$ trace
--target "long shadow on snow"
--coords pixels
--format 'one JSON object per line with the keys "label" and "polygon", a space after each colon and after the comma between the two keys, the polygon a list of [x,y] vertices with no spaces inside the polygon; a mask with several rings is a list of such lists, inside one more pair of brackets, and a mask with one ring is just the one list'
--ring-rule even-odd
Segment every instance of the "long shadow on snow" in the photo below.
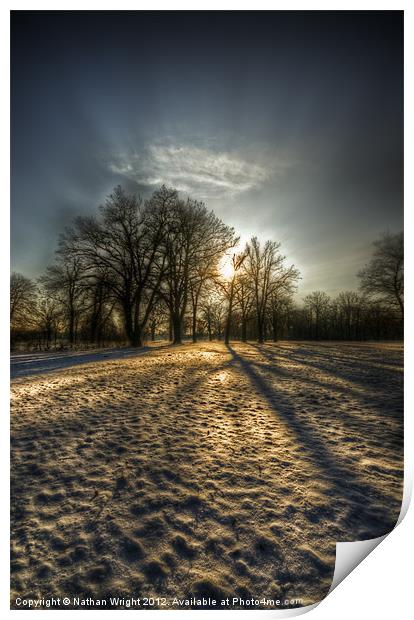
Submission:
{"label": "long shadow on snow", "polygon": [[[318,384],[322,387],[333,389],[337,392],[350,393],[365,404],[381,409],[382,408],[383,400],[381,393],[389,394],[390,390],[402,389],[401,373],[387,369],[382,371],[389,376],[389,381],[384,381],[384,379],[378,377],[378,368],[373,368],[370,374],[367,373],[363,378],[355,379],[355,363],[353,374],[351,375],[339,371],[334,362],[330,365],[325,364],[318,362],[312,362],[306,361],[294,354],[267,351],[265,347],[250,343],[248,344],[257,350],[273,364],[277,364],[280,359],[297,362],[302,366],[304,370],[309,366],[318,370],[324,371],[334,379],[339,378],[340,380],[349,382],[350,386],[336,386],[332,384],[326,383],[312,377],[298,378],[302,382],[308,382]],[[400,406],[393,411],[402,421],[403,411],[403,400],[401,396]],[[272,369],[273,372],[277,372],[281,374],[290,374],[282,370],[279,365],[276,369]],[[359,363],[366,365],[364,360],[359,360]],[[365,394],[361,394],[361,390],[366,390]],[[399,440],[402,446],[402,434]],[[326,360],[326,356],[322,359]]]}
{"label": "long shadow on snow", "polygon": [[[352,361],[340,360],[341,364],[349,367],[349,372],[338,369],[337,362],[337,358],[328,359],[328,350],[326,355],[316,354],[322,361],[313,361],[304,358],[313,355],[312,351],[304,350],[284,352],[280,349],[272,355],[272,354],[264,351],[264,348],[249,343],[260,351],[274,361],[274,356],[278,356],[290,361],[294,361],[305,367],[307,366],[318,370],[322,370],[337,377],[353,384],[365,387],[369,385],[376,389],[385,390],[383,379],[378,379],[378,366],[374,366],[364,362],[364,366],[367,366],[367,370],[362,377],[357,377],[355,371],[355,365]],[[393,382],[400,383],[401,379],[400,373],[390,369],[383,369],[383,372],[392,377]]]}
{"label": "long shadow on snow", "polygon": [[331,491],[326,492],[329,496],[333,506],[339,501],[345,502],[349,509],[348,522],[343,524],[341,535],[341,540],[355,540],[353,526],[359,531],[362,525],[366,529],[364,539],[377,537],[389,532],[394,526],[396,521],[394,508],[395,502],[392,497],[381,494],[375,489],[359,479],[357,474],[339,463],[337,458],[328,450],[324,442],[315,434],[315,430],[305,421],[297,416],[293,402],[273,386],[271,387],[255,369],[252,364],[244,359],[231,346],[227,346],[234,360],[249,378],[251,382],[267,401],[272,410],[282,419],[295,434],[299,443],[309,455],[316,468],[321,472],[321,476],[331,484]]}
{"label": "long shadow on snow", "polygon": [[12,380],[14,379],[30,377],[36,375],[42,375],[69,369],[81,365],[101,362],[116,361],[122,359],[129,359],[137,357],[147,353],[155,352],[162,348],[168,349],[173,345],[164,343],[159,345],[136,348],[129,347],[112,349],[104,349],[100,351],[94,352],[65,353],[61,354],[57,352],[54,357],[49,358],[40,356],[36,359],[28,360],[11,359],[10,366],[10,375]]}
{"label": "long shadow on snow", "polygon": [[[389,412],[389,402],[384,409],[384,399],[381,392],[378,396],[378,386],[372,386],[367,380],[365,384],[361,382],[359,386],[353,385],[345,386],[323,381],[307,375],[304,377],[299,374],[294,380],[301,385],[309,385],[335,392],[338,396],[350,395],[364,406],[373,407],[380,412],[384,419],[391,418],[399,422],[399,428],[397,432],[387,429],[387,438],[392,444],[394,448],[402,450],[403,446],[403,429],[402,425],[403,413],[403,399],[401,395],[400,403],[393,403],[393,408]],[[267,351],[261,346],[249,343],[250,346],[254,348],[268,360],[273,366],[261,366],[259,362],[251,362],[251,364],[270,374],[292,379],[292,371],[288,372],[279,365],[278,354]],[[378,437],[378,424],[375,420],[371,421],[365,416],[362,429],[361,424],[361,419],[342,410],[341,415],[342,419],[346,418],[348,424],[360,431],[370,430],[370,438]],[[387,395],[393,387],[386,383],[381,387]],[[326,372],[335,380],[339,373]],[[287,355],[282,358],[290,359]]]}

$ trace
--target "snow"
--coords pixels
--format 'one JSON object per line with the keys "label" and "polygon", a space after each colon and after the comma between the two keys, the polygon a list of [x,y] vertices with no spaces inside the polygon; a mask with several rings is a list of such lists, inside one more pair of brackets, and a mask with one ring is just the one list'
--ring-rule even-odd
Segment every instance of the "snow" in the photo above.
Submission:
{"label": "snow", "polygon": [[334,571],[336,541],[359,540],[376,537],[390,530],[397,520],[401,503],[403,474],[402,427],[403,354],[401,344],[364,344],[283,342],[263,345],[234,343],[228,348],[220,343],[187,344],[178,347],[158,346],[143,353],[115,351],[111,360],[98,353],[60,357],[58,368],[51,357],[28,359],[25,377],[21,358],[12,387],[12,597],[77,596],[98,598],[143,596],[166,597],[169,605],[174,597],[301,599],[303,606],[322,599],[328,592]]}
{"label": "snow", "polygon": [[81,351],[63,351],[24,353],[16,353],[11,355],[10,360],[11,378],[40,374],[54,371],[69,368],[75,365],[103,361],[110,359],[120,359],[134,357],[141,355],[150,349],[154,349],[160,346],[165,346],[167,342],[161,342],[140,348],[126,347],[112,348]]}

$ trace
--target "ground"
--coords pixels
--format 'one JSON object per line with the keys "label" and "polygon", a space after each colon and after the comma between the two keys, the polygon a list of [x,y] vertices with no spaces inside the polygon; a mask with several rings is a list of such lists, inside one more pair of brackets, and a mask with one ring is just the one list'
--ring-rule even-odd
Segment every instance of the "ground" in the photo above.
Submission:
{"label": "ground", "polygon": [[301,599],[303,606],[322,599],[329,589],[334,571],[336,541],[359,540],[376,537],[390,530],[398,518],[402,494],[403,465],[402,444],[402,346],[398,344],[283,343],[261,345],[208,343],[153,347],[138,355],[112,352],[113,359],[101,357],[87,364],[78,356],[57,366],[28,364],[26,375],[17,359],[12,386],[12,607],[16,597],[89,596],[95,598],[153,596],[166,598],[198,596],[285,599]]}

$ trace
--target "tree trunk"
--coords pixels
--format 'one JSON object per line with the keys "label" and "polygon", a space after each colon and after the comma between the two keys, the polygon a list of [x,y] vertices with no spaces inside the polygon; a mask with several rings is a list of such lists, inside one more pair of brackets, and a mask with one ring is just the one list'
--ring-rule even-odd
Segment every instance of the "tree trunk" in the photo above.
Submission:
{"label": "tree trunk", "polygon": [[197,305],[193,305],[192,324],[192,342],[195,343],[197,342]]}
{"label": "tree trunk", "polygon": [[273,312],[272,317],[272,321],[273,337],[273,341],[276,342],[278,341],[278,320],[277,313],[275,312]]}
{"label": "tree trunk", "polygon": [[134,325],[132,309],[129,305],[124,305],[124,321],[126,334],[129,342],[130,346],[135,347],[141,347],[143,343],[142,340],[142,330],[140,325],[136,324]]}
{"label": "tree trunk", "polygon": [[143,346],[142,333],[141,329],[137,326],[133,331],[130,339],[130,343],[132,347],[141,347]]}
{"label": "tree trunk", "polygon": [[230,340],[230,334],[232,315],[232,310],[234,291],[234,276],[231,283],[230,291],[228,312],[225,330],[225,344],[228,345]]}
{"label": "tree trunk", "polygon": [[257,339],[258,343],[263,344],[264,342],[264,327],[262,319],[259,314],[257,320]]}
{"label": "tree trunk", "polygon": [[243,317],[242,316],[241,333],[241,338],[242,342],[246,342],[247,340],[247,322],[245,318]]}
{"label": "tree trunk", "polygon": [[128,342],[132,345],[134,331],[133,329],[132,312],[130,306],[125,304],[123,310],[124,308],[124,325],[127,338]]}
{"label": "tree trunk", "polygon": [[52,328],[49,326],[47,326],[46,331],[46,336],[47,348],[49,349],[51,344],[52,336]]}
{"label": "tree trunk", "polygon": [[182,322],[179,313],[174,315],[172,319],[173,331],[173,344],[182,344]]}
{"label": "tree trunk", "polygon": [[71,347],[74,345],[75,341],[75,318],[74,311],[72,310],[70,311],[69,320],[69,342]]}
{"label": "tree trunk", "polygon": [[90,340],[92,343],[96,343],[98,339],[98,334],[97,336],[98,328],[98,324],[97,315],[95,311],[93,311],[90,323],[90,331],[89,336]]}

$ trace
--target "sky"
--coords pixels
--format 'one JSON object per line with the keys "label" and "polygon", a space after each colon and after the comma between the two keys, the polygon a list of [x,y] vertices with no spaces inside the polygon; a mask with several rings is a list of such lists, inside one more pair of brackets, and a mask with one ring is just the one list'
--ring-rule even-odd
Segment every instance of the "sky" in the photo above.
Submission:
{"label": "sky", "polygon": [[369,260],[373,241],[386,231],[399,232],[403,227],[403,17],[400,11],[342,12],[252,12],[167,12],[75,12],[13,11],[11,23],[11,227],[12,269],[35,279],[53,259],[58,235],[75,215],[93,213],[117,183],[145,198],[163,183],[202,201],[246,240],[252,236],[279,241],[288,263],[300,269],[299,298],[316,289],[332,294],[358,287],[357,271]]}

